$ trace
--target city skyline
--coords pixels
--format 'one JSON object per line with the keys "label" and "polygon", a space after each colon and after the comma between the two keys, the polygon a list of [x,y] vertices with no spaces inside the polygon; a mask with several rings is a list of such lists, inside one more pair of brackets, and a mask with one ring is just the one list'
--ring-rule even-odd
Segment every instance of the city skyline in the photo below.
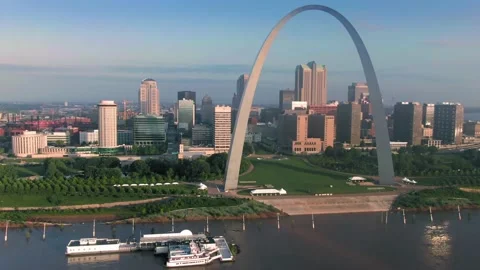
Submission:
{"label": "city skyline", "polygon": [[[2,23],[7,26],[0,32],[6,39],[0,46],[0,93],[7,94],[5,101],[93,101],[103,99],[134,99],[139,78],[151,77],[157,80],[162,93],[162,100],[174,102],[177,91],[194,90],[200,96],[208,94],[220,103],[229,104],[238,74],[250,72],[251,64],[266,31],[282,16],[299,3],[265,1],[255,13],[255,20],[244,21],[242,16],[249,5],[233,4],[227,7],[215,7],[216,1],[210,1],[204,5],[193,2],[183,11],[174,1],[167,4],[144,1],[153,7],[149,11],[132,9],[133,4],[106,1],[99,6],[90,0],[65,6],[55,1],[43,1],[41,9],[36,2],[25,1],[21,3],[8,3],[3,6]],[[475,90],[475,48],[479,43],[478,36],[474,34],[475,14],[480,4],[471,2],[467,5],[446,6],[415,2],[416,10],[410,10],[411,0],[394,5],[378,1],[344,4],[326,1],[324,2],[351,18],[370,49],[384,91],[384,102],[391,105],[399,101],[416,101],[434,103],[444,100],[459,102],[468,106],[476,105],[480,101],[466,95]],[[301,16],[279,36],[279,42],[272,50],[272,59],[266,63],[255,103],[276,104],[274,97],[279,89],[294,88],[294,66],[312,59],[329,67],[329,99],[344,100],[345,86],[355,81],[364,81],[359,62],[354,56],[356,50],[338,30],[339,25],[326,16],[308,13]],[[126,41],[132,36],[150,36],[151,31],[156,31],[154,37],[138,45]],[[299,40],[318,45],[300,50],[292,50]],[[129,14],[136,22],[118,31],[125,23],[122,16]],[[185,43],[175,32],[185,32],[194,42]],[[202,14],[213,7],[218,15],[208,19]],[[303,29],[308,22],[317,25],[315,35],[311,35],[311,29]],[[172,9],[186,16],[165,15]],[[176,25],[169,30],[164,29],[163,25]],[[67,22],[59,26],[58,17]],[[86,40],[97,46],[85,46]],[[145,12],[159,16],[143,16]],[[179,17],[189,17],[180,23]],[[30,31],[36,31],[37,35],[29,35]],[[235,39],[232,32],[240,32]],[[211,27],[223,22],[222,27]],[[395,29],[395,38],[389,29]],[[215,39],[208,39],[214,35],[221,38]],[[207,28],[212,31],[205,36]],[[449,65],[448,69],[437,68]],[[51,31],[53,24],[57,32]],[[32,94],[32,84],[36,91]],[[196,24],[199,20],[205,24]]]}

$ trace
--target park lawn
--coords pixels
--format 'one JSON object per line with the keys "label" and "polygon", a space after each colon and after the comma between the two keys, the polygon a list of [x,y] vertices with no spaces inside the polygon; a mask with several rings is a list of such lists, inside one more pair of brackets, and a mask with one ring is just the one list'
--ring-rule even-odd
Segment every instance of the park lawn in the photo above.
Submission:
{"label": "park lawn", "polygon": [[43,165],[36,165],[34,166],[15,166],[15,169],[17,172],[18,177],[22,177],[39,176],[43,176],[44,172],[44,168]]}
{"label": "park lawn", "polygon": [[[38,194],[21,195],[15,194],[0,194],[0,207],[36,207],[57,206],[47,200],[47,196]],[[160,196],[126,196],[125,195],[121,197],[105,196],[91,196],[93,197],[85,196],[62,196],[62,201],[60,205],[64,206],[68,205],[99,204],[104,203],[118,202],[125,201],[131,201],[147,199],[151,198],[162,197]]]}
{"label": "park lawn", "polygon": [[[352,175],[339,172],[333,172],[320,168],[316,168],[306,163],[301,158],[295,157],[290,157],[286,160],[263,160],[251,159],[255,169],[250,173],[240,177],[240,181],[256,181],[257,185],[271,184],[277,189],[283,188],[291,195],[300,195],[324,193],[342,194],[351,193],[355,193],[378,192],[378,190],[369,190],[367,186],[351,186],[346,184],[348,178]],[[383,191],[389,191],[394,189],[386,187]],[[333,188],[329,187],[333,184]]]}
{"label": "park lawn", "polygon": [[443,176],[413,177],[411,178],[418,182],[418,185],[429,186],[469,186],[467,187],[476,186],[480,186],[480,176],[477,175],[473,176]]}

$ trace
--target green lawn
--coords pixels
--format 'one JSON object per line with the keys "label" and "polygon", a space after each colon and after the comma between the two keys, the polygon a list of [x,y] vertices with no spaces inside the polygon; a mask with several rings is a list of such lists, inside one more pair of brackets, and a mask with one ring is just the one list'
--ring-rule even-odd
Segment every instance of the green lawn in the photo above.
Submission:
{"label": "green lawn", "polygon": [[39,176],[43,176],[44,172],[44,170],[43,165],[36,165],[34,166],[15,166],[15,169],[17,172],[18,177],[22,177]]}
{"label": "green lawn", "polygon": [[[46,195],[28,195],[6,194],[0,194],[0,207],[34,207],[57,206],[49,202]],[[132,196],[125,195],[121,197],[105,196],[97,196],[93,197],[83,196],[62,196],[61,199],[62,200],[61,205],[71,205],[94,204],[107,203],[111,202],[140,200],[144,199],[155,198],[155,196],[148,197]]]}
{"label": "green lawn", "polygon": [[[288,194],[304,194],[327,193],[339,194],[342,193],[353,193],[378,192],[378,190],[370,190],[365,186],[352,186],[345,184],[348,178],[352,174],[345,174],[338,172],[334,172],[319,168],[314,167],[306,163],[298,157],[289,157],[288,160],[262,160],[252,159],[251,161],[255,168],[252,172],[240,177],[240,181],[256,181],[256,185],[272,184],[276,189],[284,188]],[[386,188],[386,190],[393,190],[393,188]],[[333,184],[333,188],[329,187]]]}

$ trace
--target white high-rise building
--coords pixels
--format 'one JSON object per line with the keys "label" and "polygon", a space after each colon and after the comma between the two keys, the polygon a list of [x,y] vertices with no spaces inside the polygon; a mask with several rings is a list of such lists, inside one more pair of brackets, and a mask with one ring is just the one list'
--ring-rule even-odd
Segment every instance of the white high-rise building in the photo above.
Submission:
{"label": "white high-rise building", "polygon": [[80,131],[79,134],[79,140],[80,144],[84,143],[89,144],[94,143],[98,143],[99,139],[98,130],[94,130],[92,131]]}
{"label": "white high-rise building", "polygon": [[160,115],[160,101],[159,92],[156,81],[152,79],[148,78],[143,80],[140,87],[139,92],[139,99],[140,113],[146,115]]}
{"label": "white high-rise building", "polygon": [[214,109],[214,147],[216,153],[228,152],[230,148],[231,140],[231,106],[221,106],[217,105]]}
{"label": "white high-rise building", "polygon": [[99,147],[111,148],[112,147],[117,147],[117,106],[114,101],[102,100],[98,105],[99,118],[98,121],[98,135]]}
{"label": "white high-rise building", "polygon": [[12,136],[12,151],[15,156],[22,157],[26,157],[33,154],[38,154],[39,149],[47,147],[47,136],[42,133],[37,133],[34,131],[25,131],[22,135]]}

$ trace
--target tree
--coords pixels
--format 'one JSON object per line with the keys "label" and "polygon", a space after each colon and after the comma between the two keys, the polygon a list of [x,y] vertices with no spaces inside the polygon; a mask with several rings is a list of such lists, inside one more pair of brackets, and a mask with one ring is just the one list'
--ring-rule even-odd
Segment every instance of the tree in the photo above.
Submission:
{"label": "tree", "polygon": [[210,164],[210,172],[216,175],[222,175],[224,174],[227,160],[227,154],[225,153],[221,153],[219,154],[214,154],[209,157],[208,157],[206,161]]}
{"label": "tree", "polygon": [[134,175],[143,176],[149,175],[150,173],[150,168],[149,166],[145,161],[141,160],[135,160],[129,167],[129,172]]}
{"label": "tree", "polygon": [[208,162],[203,159],[199,158],[195,160],[194,160],[191,165],[191,180],[205,180],[209,177],[210,173],[210,166]]}
{"label": "tree", "polygon": [[76,194],[76,188],[74,186],[70,186],[68,191],[71,196],[72,194],[72,196]]}
{"label": "tree", "polygon": [[243,156],[248,156],[254,153],[254,149],[252,144],[247,142],[245,142],[243,148]]}

